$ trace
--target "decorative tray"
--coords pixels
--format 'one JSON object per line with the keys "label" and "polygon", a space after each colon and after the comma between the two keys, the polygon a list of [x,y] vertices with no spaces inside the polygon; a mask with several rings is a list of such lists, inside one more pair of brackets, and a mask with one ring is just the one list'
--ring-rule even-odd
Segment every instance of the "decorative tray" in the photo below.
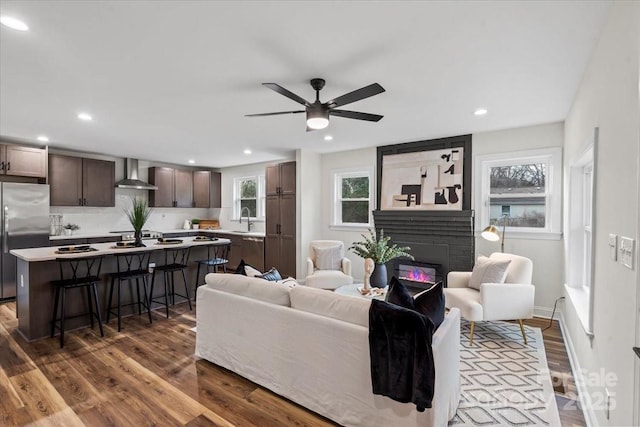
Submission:
{"label": "decorative tray", "polygon": [[158,238],[158,241],[155,243],[158,245],[170,245],[183,243],[183,240],[179,239],[172,239]]}
{"label": "decorative tray", "polygon": [[116,245],[112,246],[111,245],[111,249],[120,249],[131,248],[135,248],[135,242],[131,241],[132,242],[126,241],[128,242],[116,242]]}
{"label": "decorative tray", "polygon": [[194,241],[216,241],[219,239],[216,237],[200,236],[196,236],[194,239]]}
{"label": "decorative tray", "polygon": [[98,250],[87,245],[80,245],[78,246],[74,246],[62,247],[58,248],[55,252],[57,254],[71,254],[82,253],[96,251]]}

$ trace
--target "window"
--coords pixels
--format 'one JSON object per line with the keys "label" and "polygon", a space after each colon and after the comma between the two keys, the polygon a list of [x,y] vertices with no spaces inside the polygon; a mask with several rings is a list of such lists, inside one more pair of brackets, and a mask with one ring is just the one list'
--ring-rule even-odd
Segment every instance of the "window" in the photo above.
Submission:
{"label": "window", "polygon": [[560,238],[561,210],[561,188],[560,184],[561,164],[561,149],[557,148],[480,156],[476,158],[475,171],[476,177],[474,181],[475,187],[476,230],[481,230],[490,224],[501,226],[505,220],[509,236],[519,238]]}
{"label": "window", "polygon": [[234,218],[239,219],[242,215],[243,209],[246,212],[245,208],[249,210],[249,216],[253,219],[263,219],[265,210],[265,200],[264,175],[258,176],[234,178]]}
{"label": "window", "polygon": [[371,194],[373,193],[372,170],[359,170],[357,171],[337,171],[333,173],[334,180],[333,209],[334,212],[332,225],[336,226],[359,227],[371,227]]}

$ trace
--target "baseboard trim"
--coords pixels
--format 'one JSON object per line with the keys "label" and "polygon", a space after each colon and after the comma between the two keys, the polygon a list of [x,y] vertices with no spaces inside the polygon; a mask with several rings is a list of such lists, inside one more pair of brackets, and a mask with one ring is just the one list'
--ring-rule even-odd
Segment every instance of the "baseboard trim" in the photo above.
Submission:
{"label": "baseboard trim", "polygon": [[570,336],[563,312],[557,312],[557,315],[561,332],[568,355],[575,384],[578,392],[578,396],[587,427],[598,427],[599,425],[595,413],[591,407],[590,403],[587,398],[588,394],[585,384],[586,384],[576,351]]}
{"label": "baseboard trim", "polygon": [[[550,319],[553,312],[553,308],[549,307],[534,306],[534,317],[538,317],[543,318]],[[559,314],[560,310],[558,309],[557,308],[554,316],[554,320],[559,320]]]}

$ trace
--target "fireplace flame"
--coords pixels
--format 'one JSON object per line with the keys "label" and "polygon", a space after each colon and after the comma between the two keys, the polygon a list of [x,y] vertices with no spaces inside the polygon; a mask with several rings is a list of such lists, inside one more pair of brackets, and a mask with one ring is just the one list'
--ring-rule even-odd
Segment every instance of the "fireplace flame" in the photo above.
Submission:
{"label": "fireplace flame", "polygon": [[422,269],[414,267],[409,270],[404,271],[405,275],[400,277],[402,279],[416,282],[429,283],[433,282],[433,277]]}

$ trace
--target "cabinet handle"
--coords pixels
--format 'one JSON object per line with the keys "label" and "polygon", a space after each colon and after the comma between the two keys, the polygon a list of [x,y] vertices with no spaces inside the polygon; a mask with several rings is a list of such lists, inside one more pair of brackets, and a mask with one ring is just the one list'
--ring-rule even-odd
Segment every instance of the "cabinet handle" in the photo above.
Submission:
{"label": "cabinet handle", "polygon": [[83,206],[86,206],[87,205],[87,201],[86,198],[83,198]]}
{"label": "cabinet handle", "polygon": [[10,162],[11,161],[7,162],[6,170],[9,171],[10,169]]}
{"label": "cabinet handle", "polygon": [[80,197],[78,200],[78,205],[82,206],[82,200]]}
{"label": "cabinet handle", "polygon": [[5,166],[5,162],[3,160],[0,164],[0,170],[4,170]]}

